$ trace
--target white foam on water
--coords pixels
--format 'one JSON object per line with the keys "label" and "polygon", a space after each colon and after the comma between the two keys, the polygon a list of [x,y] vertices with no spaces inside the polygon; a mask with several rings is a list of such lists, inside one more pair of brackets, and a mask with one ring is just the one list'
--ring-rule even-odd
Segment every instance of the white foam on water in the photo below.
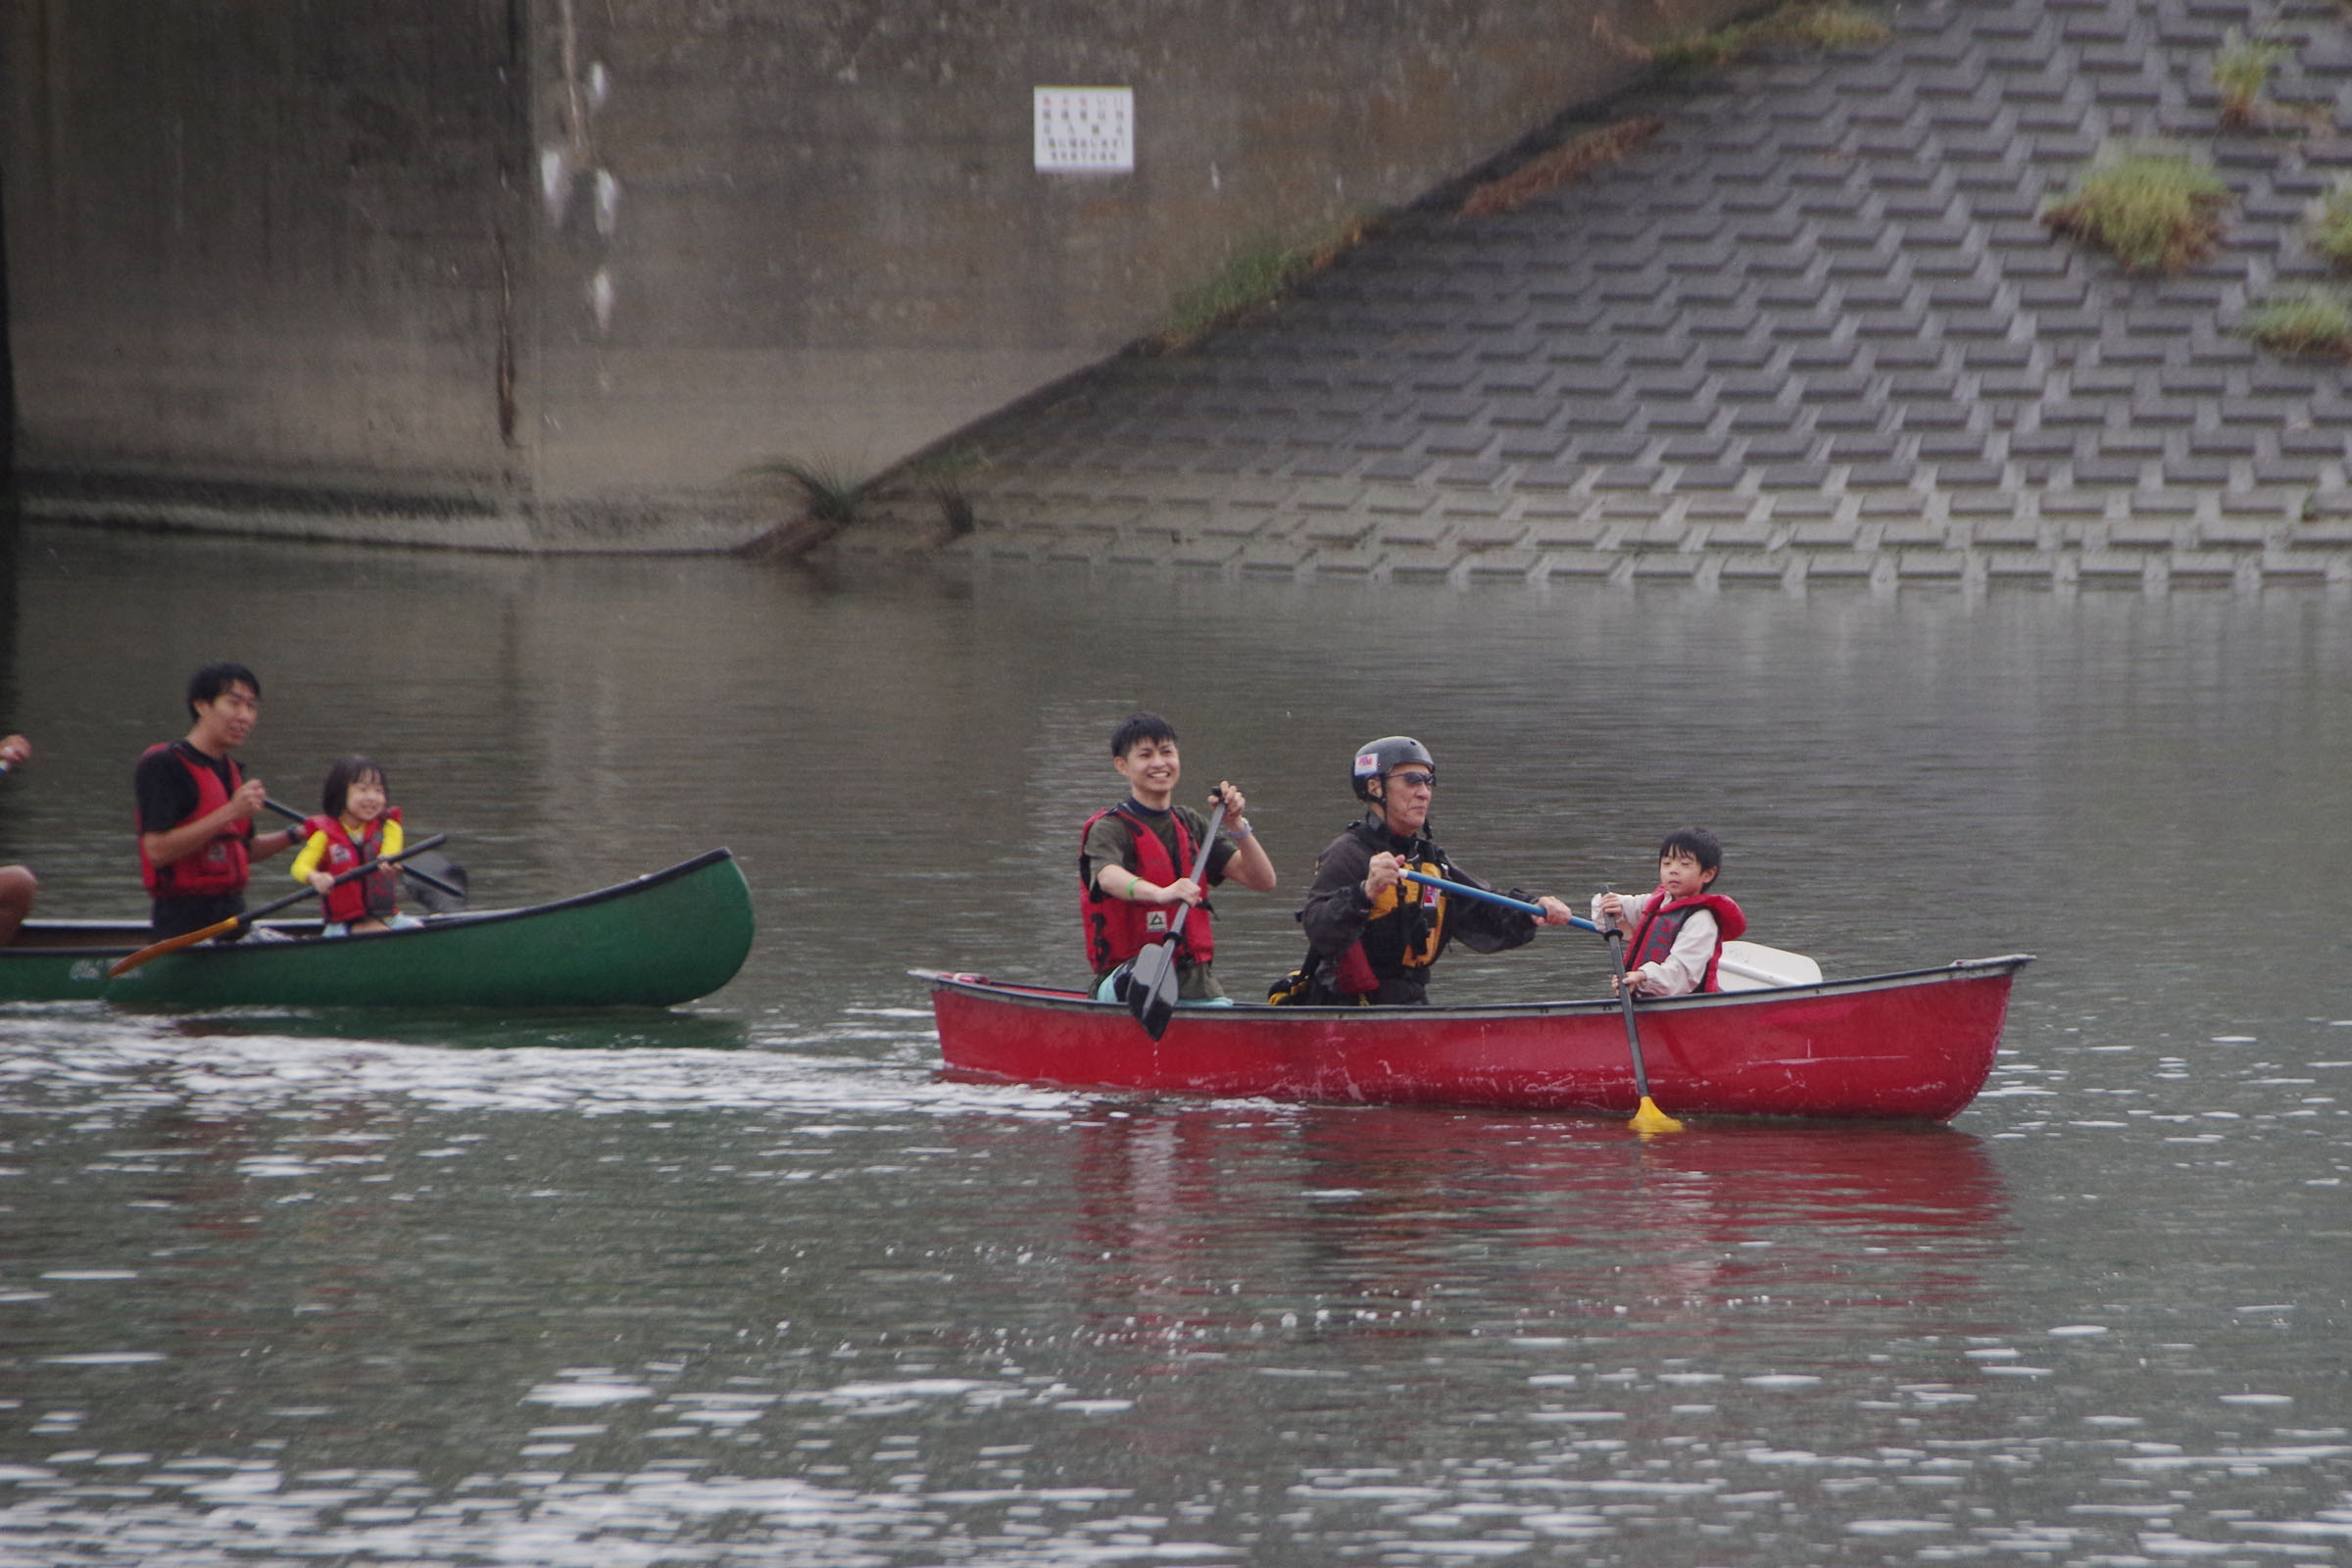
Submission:
{"label": "white foam on water", "polygon": [[2352,1446],[2338,1445],[2250,1446],[2220,1454],[2159,1453],[2139,1453],[2121,1457],[2117,1462],[2127,1468],[2138,1470],[2173,1470],[2243,1467],[2269,1468],[2307,1465],[2352,1453]]}
{"label": "white foam on water", "polygon": [[1886,1519],[1863,1519],[1848,1521],[1843,1528],[1849,1533],[1874,1537],[1888,1537],[1934,1533],[1947,1531],[1954,1527],[1948,1521],[1889,1518]]}
{"label": "white foam on water", "polygon": [[818,1400],[832,1402],[852,1402],[918,1397],[937,1397],[962,1395],[990,1388],[1005,1388],[1010,1393],[1009,1386],[965,1379],[939,1378],[881,1382],[870,1381],[842,1384],[828,1390],[798,1392],[788,1396],[796,1400]]}
{"label": "white foam on water", "polygon": [[538,1385],[523,1396],[525,1401],[563,1407],[586,1407],[653,1397],[655,1391],[645,1385],[617,1382],[575,1381]]}
{"label": "white foam on water", "polygon": [[2272,1532],[2289,1536],[2322,1539],[2331,1538],[2352,1541],[2352,1519],[2336,1521],[2324,1516],[2318,1519],[2303,1521],[2273,1521],[2233,1520],[2234,1527],[2241,1530]]}
{"label": "white foam on water", "polygon": [[2210,1542],[2166,1534],[2143,1534],[2139,1539],[2140,1549],[2151,1556],[2164,1557],[2198,1557],[2238,1555],[2246,1549],[2240,1544]]}
{"label": "white foam on water", "polygon": [[[35,1048],[0,1061],[0,1081],[101,1111],[143,1114],[174,1102],[199,1115],[237,1116],[373,1101],[406,1101],[447,1110],[568,1113],[582,1116],[704,1110],[779,1111],[857,1118],[893,1114],[1055,1117],[1086,1102],[1078,1095],[1026,1088],[960,1084],[937,1078],[926,1063],[893,1063],[769,1049],[644,1048],[591,1052],[525,1043],[500,1048],[438,1047],[358,1039],[314,1039],[263,1033],[188,1035],[164,1022],[108,1017],[37,1019],[23,1044]],[[270,1177],[303,1174],[301,1163],[286,1157],[252,1161],[248,1174]],[[530,1024],[516,1022],[517,1042],[530,1041]]]}

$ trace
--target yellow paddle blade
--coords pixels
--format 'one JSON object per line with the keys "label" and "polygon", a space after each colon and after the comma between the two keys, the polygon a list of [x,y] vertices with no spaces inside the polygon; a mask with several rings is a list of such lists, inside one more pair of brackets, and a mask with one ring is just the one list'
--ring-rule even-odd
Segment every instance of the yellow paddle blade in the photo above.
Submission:
{"label": "yellow paddle blade", "polygon": [[1642,1096],[1637,1111],[1629,1123],[1632,1129],[1642,1134],[1661,1134],[1684,1130],[1684,1124],[1661,1110],[1650,1097]]}

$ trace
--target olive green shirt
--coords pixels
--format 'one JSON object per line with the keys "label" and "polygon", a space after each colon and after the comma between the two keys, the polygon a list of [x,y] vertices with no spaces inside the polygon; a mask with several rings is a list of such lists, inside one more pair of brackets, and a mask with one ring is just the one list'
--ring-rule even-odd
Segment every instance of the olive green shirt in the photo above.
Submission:
{"label": "olive green shirt", "polygon": [[[1139,875],[1132,829],[1126,817],[1115,811],[1103,814],[1087,832],[1082,847],[1082,879],[1092,889],[1102,867],[1112,863]],[[1175,804],[1167,812],[1153,812],[1131,800],[1122,808],[1150,823],[1178,876],[1190,876],[1193,867],[1181,855],[1171,816],[1181,820],[1197,851],[1208,828],[1201,814],[1190,807]],[[1211,1000],[1226,995],[1211,972],[1212,964],[1179,968],[1179,1000],[1190,1001]],[[1224,879],[1224,869],[1240,847],[1221,832],[1209,857],[1202,887],[1211,889]]]}

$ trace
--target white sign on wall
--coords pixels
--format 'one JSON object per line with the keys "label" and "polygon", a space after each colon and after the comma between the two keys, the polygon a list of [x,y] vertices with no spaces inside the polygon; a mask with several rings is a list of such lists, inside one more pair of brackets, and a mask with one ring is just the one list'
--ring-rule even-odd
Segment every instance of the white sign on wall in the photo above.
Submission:
{"label": "white sign on wall", "polygon": [[1034,87],[1033,92],[1035,169],[1041,172],[1132,172],[1134,169],[1134,96],[1132,87]]}

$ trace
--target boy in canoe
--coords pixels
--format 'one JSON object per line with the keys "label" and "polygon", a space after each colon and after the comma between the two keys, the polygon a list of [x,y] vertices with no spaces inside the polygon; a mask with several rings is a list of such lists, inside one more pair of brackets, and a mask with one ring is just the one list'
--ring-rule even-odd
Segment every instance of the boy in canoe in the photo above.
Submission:
{"label": "boy in canoe", "polygon": [[1702,828],[1689,827],[1669,832],[1659,848],[1659,888],[1633,901],[1610,891],[1592,900],[1592,919],[1605,930],[1613,926],[1626,935],[1625,967],[1635,994],[1662,997],[1720,990],[1717,971],[1725,942],[1740,939],[1746,929],[1744,917],[1735,901],[1710,890],[1721,868],[1722,853],[1718,839]]}
{"label": "boy in canoe", "polygon": [[1192,906],[1178,938],[1178,1000],[1186,1004],[1229,1001],[1212,974],[1213,935],[1206,891],[1229,877],[1257,892],[1273,891],[1277,872],[1245,814],[1246,797],[1231,782],[1220,782],[1209,795],[1226,812],[1216,843],[1209,851],[1202,883],[1192,874],[1208,827],[1200,813],[1172,802],[1182,772],[1177,735],[1169,721],[1153,712],[1137,712],[1121,723],[1110,738],[1113,766],[1129,787],[1129,798],[1091,816],[1082,830],[1080,915],[1097,997],[1112,1002],[1112,977],[1147,947],[1166,940],[1177,907]]}
{"label": "boy in canoe", "polygon": [[198,670],[189,682],[185,701],[194,723],[185,738],[149,748],[134,771],[140,867],[152,901],[153,928],[158,939],[183,934],[242,914],[250,862],[283,851],[296,839],[295,831],[254,832],[253,819],[264,808],[267,794],[261,780],[245,778],[231,754],[246,741],[259,718],[259,679],[243,664],[220,662]]}
{"label": "boy in canoe", "polygon": [[[1298,915],[1311,946],[1307,962],[1275,988],[1268,1001],[1293,1004],[1425,1004],[1429,969],[1447,946],[1457,940],[1477,953],[1494,953],[1525,945],[1535,937],[1536,916],[1478,900],[1459,899],[1402,877],[1407,869],[1480,887],[1487,885],[1457,868],[1426,833],[1438,769],[1428,749],[1409,736],[1387,736],[1359,748],[1351,763],[1350,787],[1369,808],[1318,856],[1316,879]],[[1543,906],[1545,925],[1566,925],[1574,917],[1562,900],[1512,895]]]}

